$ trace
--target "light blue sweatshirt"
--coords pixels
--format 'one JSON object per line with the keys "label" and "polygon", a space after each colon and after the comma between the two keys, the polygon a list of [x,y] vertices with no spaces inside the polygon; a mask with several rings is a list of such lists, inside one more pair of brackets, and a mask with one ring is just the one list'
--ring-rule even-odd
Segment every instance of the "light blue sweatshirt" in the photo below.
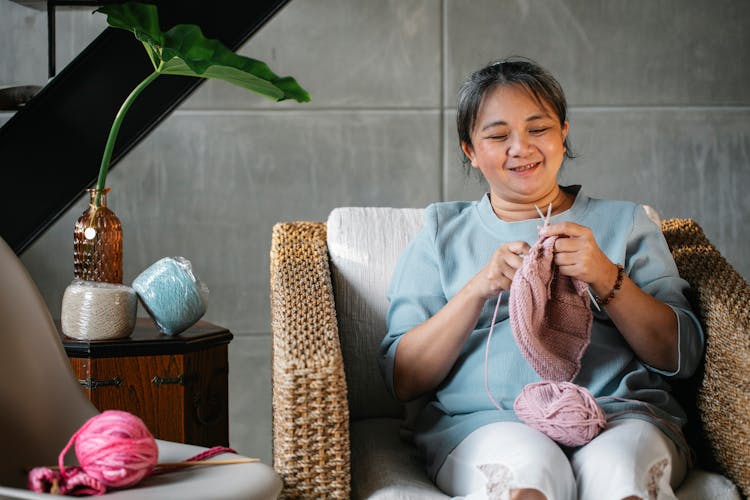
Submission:
{"label": "light blue sweatshirt", "polygon": [[[685,413],[669,392],[668,377],[689,377],[700,363],[703,347],[703,332],[684,295],[689,284],[681,278],[659,227],[648,218],[642,206],[630,202],[601,200],[588,197],[576,186],[563,188],[577,195],[571,209],[551,217],[551,224],[568,221],[590,227],[599,246],[613,263],[621,263],[630,279],[643,290],[672,307],[677,316],[679,328],[679,366],[675,372],[665,372],[649,366],[639,359],[608,317],[606,311],[593,309],[594,318],[590,342],[583,356],[581,370],[573,381],[591,392],[610,419],[627,417],[646,419],[656,424],[687,454],[679,429],[686,423]],[[432,204],[426,208],[423,227],[403,253],[392,277],[388,295],[387,333],[381,345],[379,363],[388,388],[393,392],[393,367],[399,341],[404,333],[433,316],[488,262],[493,252],[504,242],[523,240],[532,246],[537,239],[541,219],[505,223],[495,215],[486,194],[477,202],[448,202]],[[511,330],[508,312],[508,296],[506,292],[502,297],[489,349],[489,386],[493,396],[503,409],[499,410],[492,404],[485,389],[485,348],[496,299],[488,300],[455,365],[435,391],[432,399],[419,413],[414,426],[414,441],[425,457],[428,471],[433,480],[446,457],[466,436],[479,427],[492,422],[518,420],[513,411],[514,402],[524,385],[541,380],[520,352]]]}

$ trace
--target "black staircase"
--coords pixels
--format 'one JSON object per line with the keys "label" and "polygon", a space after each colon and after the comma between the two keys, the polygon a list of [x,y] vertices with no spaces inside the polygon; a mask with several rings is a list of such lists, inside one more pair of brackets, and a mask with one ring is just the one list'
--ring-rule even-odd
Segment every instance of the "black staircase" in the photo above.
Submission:
{"label": "black staircase", "polygon": [[[118,29],[108,28],[97,38],[7,122],[0,130],[0,167],[3,179],[0,198],[0,235],[19,255],[39,236],[95,182],[109,129],[119,107],[136,85],[154,70],[142,46],[131,33]],[[199,24],[207,37],[218,39],[235,51],[290,0],[162,0],[157,2],[163,31],[178,23]],[[166,76],[156,79],[134,102],[121,127],[112,158],[111,169],[120,160],[205,80],[198,78]]]}

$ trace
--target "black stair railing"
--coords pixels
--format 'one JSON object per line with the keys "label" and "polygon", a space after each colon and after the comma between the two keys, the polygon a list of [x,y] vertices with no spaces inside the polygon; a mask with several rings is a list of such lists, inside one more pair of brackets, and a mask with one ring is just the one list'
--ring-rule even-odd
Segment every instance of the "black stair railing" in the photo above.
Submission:
{"label": "black stair railing", "polygon": [[[18,255],[31,244],[95,182],[109,129],[119,107],[133,88],[153,70],[143,48],[130,33],[119,29],[107,28],[0,129],[0,169],[2,176],[0,187],[0,235]],[[160,22],[164,30],[178,23],[199,24],[207,37],[218,39],[235,51],[290,0],[257,0],[242,2],[231,0],[167,0],[154,2],[159,6]],[[117,163],[205,80],[198,78],[168,76],[157,79],[135,101],[121,127],[110,166],[115,169]]]}

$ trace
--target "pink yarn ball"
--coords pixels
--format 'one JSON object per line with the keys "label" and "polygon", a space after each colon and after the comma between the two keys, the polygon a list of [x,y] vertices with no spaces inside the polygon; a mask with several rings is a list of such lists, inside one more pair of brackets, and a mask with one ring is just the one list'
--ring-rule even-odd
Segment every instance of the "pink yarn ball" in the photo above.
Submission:
{"label": "pink yarn ball", "polygon": [[538,430],[557,442],[567,446],[578,446],[588,443],[606,426],[606,416],[590,392],[584,388],[569,382],[543,381],[526,385],[514,402],[514,409],[518,417],[529,426]]}
{"label": "pink yarn ball", "polygon": [[155,439],[141,419],[134,415],[124,411],[108,410],[88,420],[74,435],[59,457],[60,470],[64,472],[63,457],[74,442],[76,456],[83,471],[107,487],[122,488],[136,484],[152,472],[158,461],[158,449]]}

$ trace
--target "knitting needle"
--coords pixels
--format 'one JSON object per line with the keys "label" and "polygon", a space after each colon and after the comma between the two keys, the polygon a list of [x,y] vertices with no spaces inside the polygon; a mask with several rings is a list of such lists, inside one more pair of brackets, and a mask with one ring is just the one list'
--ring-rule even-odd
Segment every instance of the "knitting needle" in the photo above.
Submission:
{"label": "knitting needle", "polygon": [[[539,207],[535,204],[534,206],[543,222],[545,226],[548,225],[548,221],[545,217],[543,213]],[[551,208],[551,203],[550,206]]]}
{"label": "knitting needle", "polygon": [[[545,217],[540,208],[535,204],[535,208],[540,216],[544,222],[545,226],[549,225],[550,221],[551,213],[551,203],[548,205],[547,216]],[[601,312],[601,309],[596,301],[590,288],[587,288],[588,295],[589,295],[592,302],[598,311]]]}
{"label": "knitting needle", "polygon": [[590,288],[587,288],[588,293],[593,303],[597,310],[601,312],[601,309],[596,301],[596,300],[593,295]]}
{"label": "knitting needle", "polygon": [[[181,467],[202,466],[225,465],[247,463],[253,463],[261,461],[257,458],[239,458],[235,459],[231,459],[208,461],[187,461],[167,463],[157,463],[155,467],[163,467],[176,468]],[[49,466],[46,468],[53,470],[59,470],[59,466]]]}
{"label": "knitting needle", "polygon": [[221,465],[248,463],[252,463],[261,461],[257,458],[240,458],[236,459],[232,459],[209,461],[186,461],[170,463],[158,463],[155,467],[183,467],[198,466]]}

